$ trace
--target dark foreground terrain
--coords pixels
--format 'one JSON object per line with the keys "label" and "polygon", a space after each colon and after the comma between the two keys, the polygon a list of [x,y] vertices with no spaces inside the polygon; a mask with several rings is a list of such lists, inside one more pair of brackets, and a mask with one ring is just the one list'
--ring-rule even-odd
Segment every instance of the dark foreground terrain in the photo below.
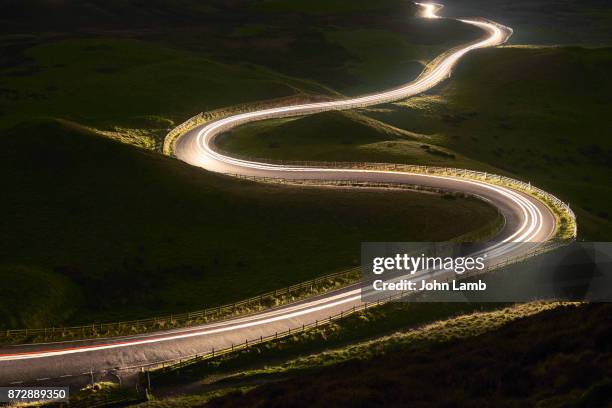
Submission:
{"label": "dark foreground terrain", "polygon": [[426,407],[456,406],[469,407],[605,407],[612,402],[612,349],[608,338],[612,335],[612,307],[606,303],[589,305],[561,307],[513,322],[495,331],[462,341],[445,342],[423,349],[416,349],[408,344],[369,359],[357,359],[308,372],[302,372],[287,379],[261,385],[250,391],[233,393],[211,400],[202,406],[212,407],[289,406],[301,407],[318,406],[399,406]]}

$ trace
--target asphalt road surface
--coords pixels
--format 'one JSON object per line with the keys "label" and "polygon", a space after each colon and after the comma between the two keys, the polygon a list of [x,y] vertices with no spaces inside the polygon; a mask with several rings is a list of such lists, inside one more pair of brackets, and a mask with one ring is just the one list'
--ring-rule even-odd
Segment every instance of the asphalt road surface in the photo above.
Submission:
{"label": "asphalt road surface", "polygon": [[[550,239],[555,230],[555,217],[543,203],[531,196],[506,188],[478,181],[451,177],[386,171],[276,165],[232,158],[215,150],[214,140],[217,135],[239,125],[264,119],[306,115],[329,110],[342,110],[369,106],[406,98],[430,89],[450,76],[453,67],[463,55],[474,49],[496,46],[505,42],[512,33],[511,29],[483,19],[459,20],[480,28],[485,32],[482,39],[447,52],[415,80],[395,89],[351,99],[272,108],[235,115],[199,127],[182,136],[177,142],[175,152],[179,159],[210,171],[248,176],[261,176],[288,179],[347,180],[362,182],[405,183],[468,193],[481,197],[496,206],[505,219],[505,224],[488,251],[489,260],[520,256],[523,246],[517,246],[516,242],[544,242]],[[338,291],[254,315],[195,327],[125,337],[0,347],[0,385],[17,384],[80,384],[90,381],[92,374],[96,380],[106,376],[120,375],[125,378],[138,371],[140,366],[220,349],[290,329],[297,329],[316,320],[321,321],[341,311],[347,311],[361,303],[359,289],[349,287]],[[424,18],[437,18],[438,5],[422,4]]]}

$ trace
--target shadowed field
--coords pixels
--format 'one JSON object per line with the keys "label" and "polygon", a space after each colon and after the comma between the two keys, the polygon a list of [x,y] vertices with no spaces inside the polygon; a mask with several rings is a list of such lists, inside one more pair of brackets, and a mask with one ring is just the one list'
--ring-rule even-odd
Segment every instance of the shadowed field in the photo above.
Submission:
{"label": "shadowed field", "polygon": [[[452,167],[472,168],[509,174],[530,181],[568,201],[577,209],[581,234],[592,239],[606,239],[612,235],[609,201],[612,196],[609,181],[612,176],[612,143],[607,132],[612,86],[608,73],[612,66],[612,49],[606,48],[549,47],[507,47],[475,52],[459,64],[452,79],[428,94],[378,108],[363,110],[360,114],[328,113],[291,121],[262,123],[237,129],[221,138],[219,144],[225,150],[249,156],[305,160],[375,161],[438,165]],[[363,116],[379,121],[369,123]]]}
{"label": "shadowed field", "polygon": [[[340,0],[319,5],[336,11],[310,14],[272,2],[251,1],[233,5],[220,1],[206,3],[184,0],[178,6],[164,0],[143,7],[134,1],[65,1],[27,0],[23,2],[0,3],[0,13],[6,20],[0,40],[0,129],[37,117],[55,117],[122,134],[127,142],[155,149],[168,129],[199,112],[241,103],[298,94],[335,95],[339,92],[358,93],[403,83],[421,70],[422,64],[443,49],[477,37],[478,31],[450,21],[430,22],[414,17],[415,9],[410,2],[388,1],[369,9],[366,5]],[[378,64],[383,57],[388,63]]]}
{"label": "shadowed field", "polygon": [[0,274],[8,289],[0,299],[1,320],[5,326],[40,325],[62,322],[149,316],[157,313],[195,309],[241,299],[357,264],[362,241],[412,241],[445,240],[479,228],[496,219],[497,210],[480,201],[401,191],[377,191],[353,189],[305,188],[262,185],[204,172],[172,159],[106,139],[69,123],[44,121],[18,127],[1,137],[0,170],[5,177],[2,211],[7,215],[0,224],[4,239],[0,251]]}
{"label": "shadowed field", "polygon": [[[189,395],[163,399],[139,405],[145,407],[205,406],[209,407],[292,406],[345,406],[349,405],[437,407],[441,404],[451,406],[459,402],[466,407],[500,406],[584,407],[607,406],[610,401],[610,346],[606,339],[610,334],[609,318],[610,306],[603,304],[582,305],[542,304],[534,303],[464,314],[416,327],[410,327],[378,338],[337,347],[334,343],[343,327],[328,328],[324,334],[313,333],[320,343],[330,339],[332,344],[324,351],[313,354],[306,353],[294,358],[274,358],[264,349],[262,354],[271,358],[262,364],[261,357],[256,367],[239,370],[229,377],[209,378],[175,390]],[[310,340],[294,339],[286,340],[277,350],[281,357]],[[376,310],[357,319],[357,333],[363,325],[359,320],[368,320],[377,325],[376,314],[383,311]],[[188,368],[185,373],[174,373],[166,379],[175,382],[183,375],[190,380]],[[396,309],[414,310],[417,305],[396,305]],[[426,314],[432,314],[431,305],[424,305]],[[437,304],[441,310],[448,310],[448,305]]]}

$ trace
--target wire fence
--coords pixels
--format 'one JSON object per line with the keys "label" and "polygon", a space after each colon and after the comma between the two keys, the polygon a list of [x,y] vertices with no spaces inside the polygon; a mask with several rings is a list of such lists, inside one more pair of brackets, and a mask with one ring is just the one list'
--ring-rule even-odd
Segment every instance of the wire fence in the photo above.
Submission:
{"label": "wire fence", "polygon": [[[271,177],[251,176],[232,173],[225,173],[229,176],[246,180],[271,184],[296,185],[329,186],[342,187],[381,188],[406,190],[422,192],[427,192],[439,194],[449,194],[449,191],[441,188],[420,185],[416,184],[383,182],[361,182],[349,180],[330,180],[308,179],[288,179]],[[503,218],[500,211],[496,208],[497,213],[497,217],[492,221],[477,230],[466,233],[450,240],[453,242],[473,242],[487,239],[497,232],[503,224]],[[476,197],[468,193],[456,192],[461,196],[468,197]]]}
{"label": "wire fence", "polygon": [[38,341],[61,340],[107,337],[151,332],[161,330],[195,326],[239,316],[247,316],[263,310],[269,310],[309,297],[326,293],[349,285],[358,281],[361,276],[361,267],[356,267],[330,274],[284,288],[268,292],[240,301],[220,306],[179,314],[171,314],[149,318],[107,323],[96,323],[76,326],[27,329],[12,329],[0,331],[0,341],[7,343],[34,342]]}
{"label": "wire fence", "polygon": [[152,373],[161,374],[179,369],[197,362],[226,355],[230,353],[236,352],[274,340],[293,335],[299,335],[310,329],[322,326],[335,321],[346,318],[356,312],[362,311],[388,302],[401,297],[402,294],[390,295],[385,301],[381,299],[371,302],[366,302],[356,305],[351,308],[329,316],[325,318],[299,326],[293,329],[291,328],[265,336],[261,336],[245,340],[244,342],[216,350],[212,348],[209,352],[199,353],[177,359],[172,359],[149,364],[145,367]]}
{"label": "wire fence", "polygon": [[[525,182],[509,177],[487,172],[449,167],[419,165],[367,162],[345,162],[329,161],[331,162],[265,159],[243,155],[230,154],[215,146],[215,150],[223,154],[245,160],[295,167],[311,167],[335,169],[357,169],[402,172],[456,177],[474,179],[505,186],[525,192],[537,197],[551,208],[560,221],[561,233],[565,238],[572,239],[577,236],[577,228],[576,217],[569,205],[554,195],[534,186],[529,182]],[[181,124],[169,132],[164,141],[164,153],[172,154],[174,143],[179,136],[201,124],[237,113],[254,110],[253,105],[242,104],[228,108],[199,113]],[[292,101],[299,101],[307,98],[303,97],[292,97],[271,101],[262,101],[258,103],[257,108],[273,106]],[[270,182],[273,178],[254,177],[260,181]],[[408,188],[417,188],[414,185]],[[348,186],[350,181],[345,181]],[[237,174],[230,174],[237,177]]]}
{"label": "wire fence", "polygon": [[[329,275],[224,306],[179,314],[173,314],[151,318],[107,323],[97,323],[68,327],[56,327],[32,329],[15,329],[0,331],[0,342],[17,343],[17,342],[59,340],[141,333],[173,328],[187,327],[260,311],[264,309],[288,303],[314,294],[323,293],[357,281],[359,277],[359,267]],[[311,162],[313,161],[291,162],[281,161],[286,165],[311,167],[364,169],[382,171],[393,171],[465,178],[505,186],[532,194],[547,204],[560,220],[560,229],[557,233],[567,239],[575,239],[577,231],[576,218],[569,205],[551,194],[528,183],[504,176],[480,171],[441,167],[379,163]],[[426,191],[443,192],[441,189],[424,186],[399,183],[377,183],[342,180],[290,179],[229,174],[230,176],[266,183],[377,187],[398,188]]]}
{"label": "wire fence", "polygon": [[167,155],[172,156],[174,151],[174,147],[177,140],[181,135],[193,129],[199,125],[236,114],[242,113],[256,109],[261,109],[285,105],[292,105],[300,103],[323,101],[328,101],[331,97],[323,96],[316,96],[303,93],[296,95],[278,98],[270,100],[262,100],[249,103],[240,104],[198,113],[190,118],[181,123],[169,131],[164,138],[162,146],[162,152]]}
{"label": "wire fence", "polygon": [[[365,301],[355,305],[348,309],[321,319],[279,332],[263,336],[255,337],[227,347],[218,349],[212,349],[208,352],[198,353],[176,359],[171,359],[152,363],[139,367],[147,378],[143,379],[150,384],[152,378],[160,377],[168,373],[177,371],[187,366],[203,361],[221,357],[275,340],[292,335],[300,335],[307,331],[348,317],[352,314],[411,296],[417,296],[421,294],[406,290],[403,290],[391,295],[371,301]],[[534,246],[532,250],[519,257],[508,258],[489,266],[485,271],[475,271],[462,275],[462,280],[501,269],[510,265],[522,262],[528,259],[550,251],[566,244],[562,242],[552,242],[545,245]],[[453,280],[455,275],[436,279],[440,282],[447,282]]]}
{"label": "wire fence", "polygon": [[[136,385],[137,392],[142,393],[143,389],[151,389],[151,382],[169,373],[176,372],[185,367],[203,361],[218,358],[272,341],[293,335],[301,335],[309,330],[346,318],[357,312],[364,311],[394,301],[404,299],[408,296],[419,296],[420,294],[413,291],[403,290],[385,297],[380,297],[371,301],[360,301],[352,306],[335,314],[290,328],[263,336],[247,338],[242,342],[233,344],[229,346],[174,358],[124,366],[109,369],[85,372],[76,374],[68,374],[52,378],[44,378],[27,381],[17,381],[8,383],[7,385],[42,384],[57,380],[63,381],[65,380],[79,378],[83,384],[92,384],[100,378],[108,379],[110,374],[121,382],[122,375],[130,373],[139,373],[139,379]],[[484,270],[468,272],[462,275],[462,280],[494,271],[555,249],[566,244],[565,242],[550,242],[546,244],[534,246],[532,250],[518,257],[510,257],[489,266]],[[446,277],[435,277],[440,282],[448,282],[456,277],[451,275]]]}
{"label": "wire fence", "polygon": [[[577,237],[577,226],[576,217],[569,205],[554,195],[534,186],[529,182],[525,182],[509,177],[482,171],[447,167],[416,165],[364,162],[332,162],[271,160],[265,159],[265,163],[281,165],[296,168],[296,167],[334,169],[356,169],[378,171],[400,172],[461,178],[480,181],[491,184],[502,186],[521,191],[536,197],[550,208],[558,218],[561,225],[557,235],[562,238],[573,239]],[[301,184],[351,186],[391,186],[395,188],[403,188],[401,183],[363,183],[350,180],[339,180],[293,179],[242,175],[233,173],[228,175],[245,179],[269,183]],[[406,188],[416,190],[430,191],[443,190],[420,185],[406,184]],[[252,158],[241,156],[244,160],[251,160],[262,161],[263,159]]]}
{"label": "wire fence", "polygon": [[154,373],[174,370],[196,362],[225,355],[252,347],[274,339],[301,334],[311,328],[318,327],[348,316],[356,312],[380,305],[398,297],[394,295],[385,301],[366,302],[325,318],[294,328],[289,329],[269,335],[252,338],[225,348],[216,349],[212,347],[210,351],[188,355],[181,357],[119,367],[112,369],[96,370],[75,374],[68,374],[56,377],[50,377],[25,381],[18,381],[10,382],[6,385],[25,385],[49,383],[55,380],[66,380],[78,378],[84,384],[92,384],[100,378],[111,374],[120,379],[122,372],[131,372],[138,371],[145,377],[141,379],[140,383],[151,388],[147,381],[147,377]]}
{"label": "wire fence", "polygon": [[[409,291],[405,290],[385,297],[355,305],[351,308],[318,320],[294,328],[268,335],[247,339],[244,342],[215,350],[214,348],[207,352],[190,355],[181,358],[155,362],[141,367],[150,385],[151,377],[159,377],[201,361],[217,358],[268,342],[292,335],[300,335],[307,331],[348,317],[354,313],[367,310],[387,303],[405,298],[411,295],[420,295]],[[462,279],[468,278],[503,268],[557,248],[564,243],[552,243],[548,245],[535,247],[532,251],[520,257],[508,258],[491,266],[485,271],[479,271],[463,274]],[[441,282],[447,282],[455,278],[454,275],[437,280]],[[148,372],[144,372],[145,367]]]}
{"label": "wire fence", "polygon": [[110,374],[120,377],[121,371],[129,371],[140,370],[143,374],[147,371],[166,370],[173,370],[192,363],[206,359],[221,356],[236,351],[242,350],[265,342],[271,340],[294,334],[300,334],[311,328],[320,326],[348,316],[356,312],[364,310],[384,303],[400,296],[394,294],[384,301],[380,300],[373,302],[367,302],[360,304],[341,312],[330,316],[301,326],[293,329],[289,329],[269,335],[248,339],[243,342],[231,345],[229,347],[217,349],[213,348],[207,352],[197,353],[177,358],[168,359],[145,363],[125,366],[112,369],[91,371],[75,374],[68,374],[57,377],[49,378],[34,379],[30,381],[19,381],[9,382],[8,385],[17,385],[43,383],[47,383],[55,380],[82,377],[84,383],[94,383],[97,378]]}
{"label": "wire fence", "polygon": [[[189,327],[238,316],[244,316],[277,306],[279,306],[314,295],[321,294],[344,286],[359,280],[361,268],[357,267],[270,292],[241,301],[217,307],[177,314],[171,314],[142,319],[62,327],[11,329],[0,331],[0,342],[9,343],[38,342],[43,341],[94,338],[144,333],[175,328]],[[259,177],[232,174],[231,176],[260,182],[286,184],[309,184],[358,187],[378,187],[404,189],[441,193],[446,190],[414,184],[359,182],[344,180],[282,179],[281,178]],[[497,225],[491,225],[476,234],[472,233],[458,238],[454,241],[476,240],[488,235],[495,229]],[[365,163],[359,166],[365,168]]]}
{"label": "wire fence", "polygon": [[206,120],[204,112],[202,112],[197,114],[185,121],[181,123],[174,128],[168,132],[163,141],[162,150],[164,154],[170,155],[174,148],[174,144],[179,136],[194,128],[198,125],[202,123]]}

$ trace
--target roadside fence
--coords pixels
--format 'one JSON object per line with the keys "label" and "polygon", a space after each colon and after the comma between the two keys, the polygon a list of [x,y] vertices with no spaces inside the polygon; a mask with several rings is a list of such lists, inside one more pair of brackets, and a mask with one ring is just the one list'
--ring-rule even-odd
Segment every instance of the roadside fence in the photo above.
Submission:
{"label": "roadside fence", "polygon": [[[399,292],[370,302],[363,302],[341,312],[331,315],[326,318],[305,324],[296,328],[274,333],[269,335],[246,339],[242,343],[233,344],[229,347],[218,349],[212,349],[207,352],[194,354],[177,359],[156,362],[140,367],[145,381],[151,386],[151,378],[155,378],[171,372],[175,372],[187,366],[203,361],[222,357],[232,353],[258,346],[264,343],[293,335],[300,335],[311,329],[319,327],[348,317],[357,312],[363,311],[410,296],[420,296],[414,292],[404,291]],[[485,271],[475,271],[461,275],[463,279],[468,278],[491,272],[553,250],[567,244],[563,242],[552,242],[545,245],[536,246],[530,251],[522,256],[509,258],[503,260],[490,266]],[[442,279],[437,278],[439,282],[448,282],[454,279],[454,275]]]}
{"label": "roadside fence", "polygon": [[179,124],[168,132],[163,141],[162,152],[167,155],[172,156],[174,151],[174,146],[178,137],[200,125],[206,123],[222,118],[256,109],[311,102],[324,101],[330,100],[329,97],[304,94],[297,94],[299,95],[290,96],[269,100],[262,100],[249,103],[240,104],[198,113],[190,118]]}
{"label": "roadside fence", "polygon": [[[50,381],[81,377],[82,384],[93,383],[101,378],[107,378],[111,375],[118,379],[121,385],[121,378],[139,373],[139,379],[136,384],[137,392],[142,393],[144,389],[150,390],[154,386],[153,382],[159,378],[169,373],[177,373],[183,368],[196,363],[223,357],[227,355],[261,345],[267,342],[294,335],[302,335],[309,330],[339,321],[359,312],[410,296],[420,296],[414,292],[404,291],[399,291],[384,298],[379,298],[370,302],[363,301],[339,312],[322,319],[268,335],[251,338],[247,338],[242,342],[233,344],[228,347],[216,349],[175,358],[134,365],[119,367],[112,369],[86,372],[73,375],[69,374],[54,378],[47,378],[25,382],[14,382],[7,385],[46,383]],[[509,258],[490,266],[486,270],[463,274],[462,279],[471,277],[490,272],[552,250],[566,244],[563,242],[551,242],[545,245],[536,246],[529,252],[520,257]],[[439,282],[451,281],[453,276],[442,278],[437,278]]]}
{"label": "roadside fence", "polygon": [[[577,235],[577,228],[576,217],[569,204],[564,202],[552,194],[534,186],[529,182],[525,182],[512,178],[488,172],[448,167],[364,162],[331,162],[274,160],[251,158],[244,156],[240,156],[241,159],[294,167],[334,169],[355,169],[377,171],[402,172],[469,179],[506,187],[526,193],[536,197],[547,205],[558,218],[561,225],[557,235],[563,239],[575,239]],[[400,183],[363,183],[347,180],[336,180],[332,181],[311,179],[278,179],[271,177],[257,177],[234,174],[227,174],[236,177],[269,183],[298,184],[363,186],[385,186],[418,190],[443,192],[439,189],[429,189],[425,186],[409,185],[402,187]],[[219,151],[224,154],[228,153]]]}
{"label": "roadside fence", "polygon": [[0,342],[13,344],[18,343],[107,337],[152,332],[154,331],[193,326],[256,313],[262,310],[268,310],[309,297],[318,295],[347,286],[358,281],[361,276],[361,267],[355,267],[284,288],[268,292],[240,301],[216,307],[179,314],[171,314],[144,319],[105,323],[95,323],[77,326],[24,329],[12,329],[0,331]]}

